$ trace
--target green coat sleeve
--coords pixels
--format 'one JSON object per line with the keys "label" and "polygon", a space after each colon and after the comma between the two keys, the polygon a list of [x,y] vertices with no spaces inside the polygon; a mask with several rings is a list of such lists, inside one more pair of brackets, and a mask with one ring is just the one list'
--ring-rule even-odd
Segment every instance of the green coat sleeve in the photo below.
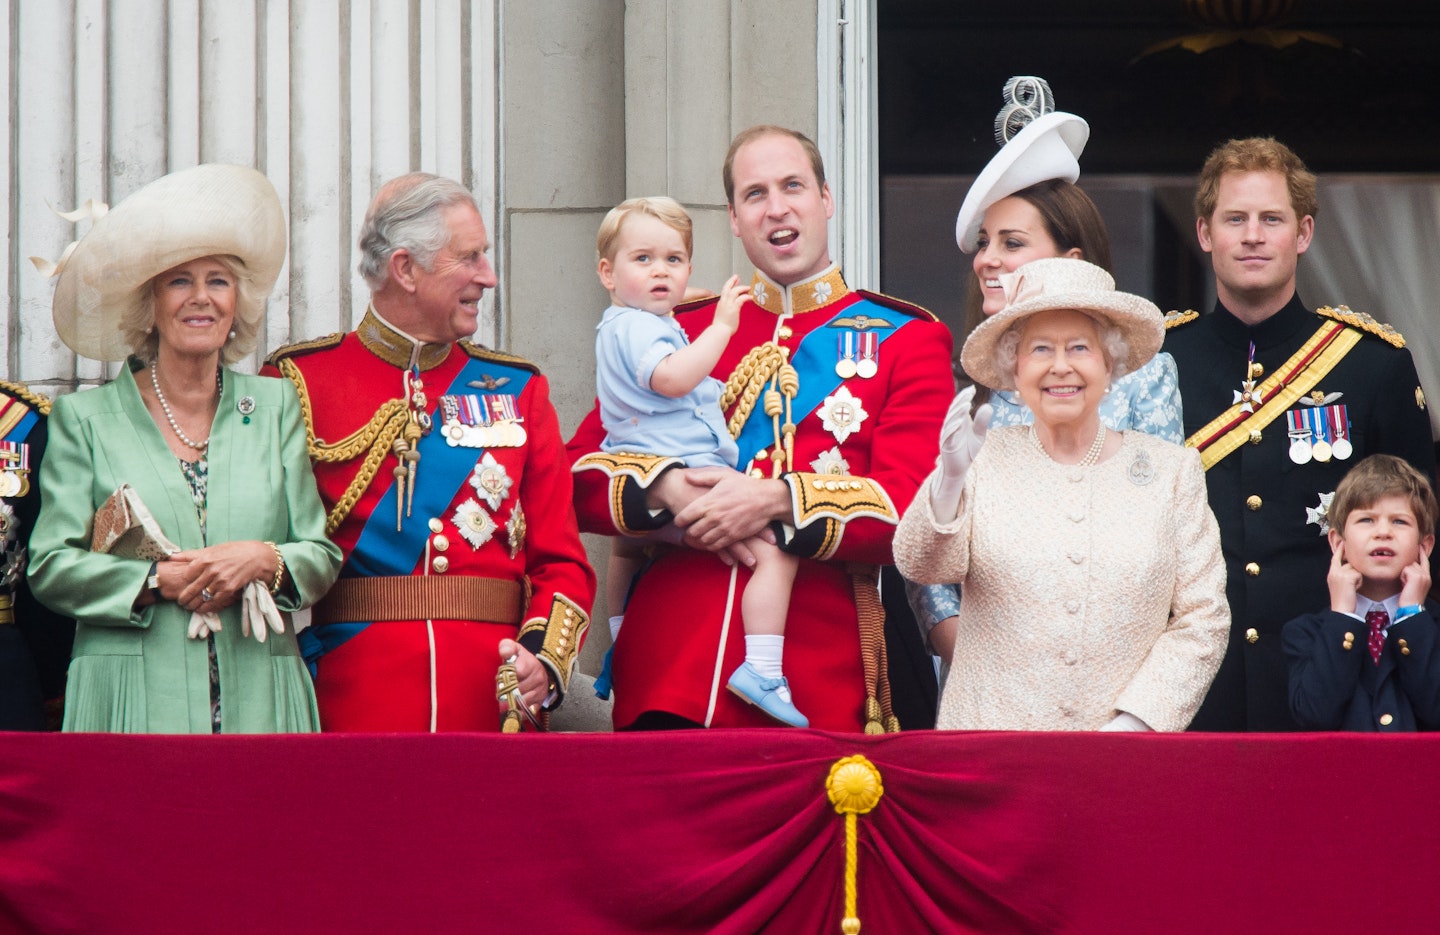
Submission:
{"label": "green coat sleeve", "polygon": [[70,396],[56,400],[49,425],[49,440],[41,471],[41,511],[31,539],[31,562],[28,575],[33,594],[50,609],[93,625],[148,627],[151,620],[150,607],[137,612],[132,605],[143,589],[149,562],[90,552],[89,548],[95,508],[96,456],[92,422],[80,416]]}

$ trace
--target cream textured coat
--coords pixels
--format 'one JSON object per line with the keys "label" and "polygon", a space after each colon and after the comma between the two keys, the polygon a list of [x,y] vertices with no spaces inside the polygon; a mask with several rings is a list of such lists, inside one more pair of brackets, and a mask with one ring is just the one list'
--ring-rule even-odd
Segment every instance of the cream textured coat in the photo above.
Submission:
{"label": "cream textured coat", "polygon": [[956,521],[937,524],[930,503],[930,483],[924,484],[897,531],[894,548],[898,568],[909,579],[924,584],[961,582],[963,593],[954,654],[942,697],[937,727],[948,729],[1087,730],[1100,728],[1123,710],[1158,730],[1182,731],[1195,714],[1224,655],[1230,622],[1218,528],[1206,498],[1205,480],[1197,453],[1137,432],[1124,432],[1121,450],[1100,464],[1086,468],[1056,464],[1032,442],[1027,427],[993,429],[967,475]]}

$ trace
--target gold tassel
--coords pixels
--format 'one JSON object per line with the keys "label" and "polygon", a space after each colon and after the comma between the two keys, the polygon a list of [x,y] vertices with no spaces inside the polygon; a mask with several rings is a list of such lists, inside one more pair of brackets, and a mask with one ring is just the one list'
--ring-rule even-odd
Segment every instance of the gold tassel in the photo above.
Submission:
{"label": "gold tassel", "polygon": [[882,778],[878,769],[863,755],[855,755],[841,759],[833,764],[826,781],[827,797],[837,813],[845,816],[845,914],[840,925],[843,935],[859,935],[862,927],[857,913],[858,887],[858,868],[857,815],[867,814],[877,806],[884,793]]}

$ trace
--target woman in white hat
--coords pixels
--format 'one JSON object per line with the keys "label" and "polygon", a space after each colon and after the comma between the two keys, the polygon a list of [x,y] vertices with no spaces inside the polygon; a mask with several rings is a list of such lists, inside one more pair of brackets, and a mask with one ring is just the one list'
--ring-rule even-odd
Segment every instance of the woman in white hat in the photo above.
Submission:
{"label": "woman in white hat", "polygon": [[943,689],[938,727],[952,729],[1143,729],[1178,731],[1189,725],[1224,654],[1229,625],[1218,528],[1207,503],[1204,476],[1197,453],[1138,431],[1111,431],[1099,414],[1112,382],[1151,360],[1163,341],[1161,312],[1145,299],[1116,291],[1109,273],[1082,260],[1060,258],[1034,261],[1000,277],[1007,304],[972,333],[962,350],[962,364],[978,381],[995,390],[1015,391],[1034,415],[1033,425],[996,428],[970,464],[960,469],[954,451],[946,453],[902,520],[893,545],[901,574],[922,584],[961,583],[964,595],[953,637],[952,669]]}
{"label": "woman in white hat", "polygon": [[[99,219],[62,262],[52,308],[58,334],[75,353],[101,360],[128,360],[115,381],[96,390],[59,397],[52,411],[40,517],[32,542],[31,586],[41,601],[78,621],[67,685],[65,730],[183,733],[318,731],[315,697],[288,615],[322,597],[339,572],[340,552],[324,535],[324,512],[316,491],[297,396],[288,382],[244,375],[225,368],[255,349],[267,296],[285,260],[285,222],[275,189],[261,173],[237,166],[203,165],[163,177],[140,190]],[[96,513],[122,484],[130,484],[159,527],[151,542],[172,542],[181,550],[156,560],[90,550]]]}
{"label": "woman in white hat", "polygon": [[[1094,202],[1075,183],[1079,176],[1078,160],[1089,138],[1089,125],[1077,115],[1056,111],[1049,84],[1037,77],[1014,77],[1004,87],[1005,106],[996,117],[996,135],[1002,146],[968,191],[956,220],[956,242],[964,254],[974,254],[967,298],[965,329],[967,335],[1006,304],[998,278],[1037,258],[1060,257],[1082,258],[1113,274],[1107,228]],[[1176,366],[1170,355],[1161,351],[1140,367],[1118,379],[1101,404],[1100,418],[1111,430],[1138,430],[1176,443],[1183,442],[1182,410]],[[1022,399],[1012,391],[995,391],[970,385],[961,390],[951,405],[941,432],[942,447],[961,454],[955,469],[973,459],[990,427],[1030,424],[1034,417]],[[906,588],[923,633],[936,654],[946,658],[961,597],[956,587],[921,587],[911,583]]]}

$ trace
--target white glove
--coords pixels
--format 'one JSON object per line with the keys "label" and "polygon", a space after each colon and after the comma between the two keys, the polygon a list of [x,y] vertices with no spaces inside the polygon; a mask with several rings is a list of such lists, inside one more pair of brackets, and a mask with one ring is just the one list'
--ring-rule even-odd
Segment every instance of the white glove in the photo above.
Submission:
{"label": "white glove", "polygon": [[222,628],[218,614],[208,613],[192,612],[188,627],[188,636],[192,639],[206,639],[212,632],[219,632]]}
{"label": "white glove", "polygon": [[972,385],[960,391],[953,399],[942,426],[937,464],[939,469],[931,485],[932,511],[939,522],[946,523],[953,521],[958,510],[959,500],[965,477],[982,445],[993,415],[993,407],[988,403],[982,404],[972,416],[970,411],[976,388]]}
{"label": "white glove", "polygon": [[267,588],[259,582],[252,581],[246,585],[242,595],[242,632],[246,637],[253,636],[262,645],[267,639],[267,626],[277,634],[284,634],[284,623]]}
{"label": "white glove", "polygon": [[1100,732],[1151,732],[1154,730],[1138,717],[1128,712],[1121,711],[1109,722],[1100,728]]}

